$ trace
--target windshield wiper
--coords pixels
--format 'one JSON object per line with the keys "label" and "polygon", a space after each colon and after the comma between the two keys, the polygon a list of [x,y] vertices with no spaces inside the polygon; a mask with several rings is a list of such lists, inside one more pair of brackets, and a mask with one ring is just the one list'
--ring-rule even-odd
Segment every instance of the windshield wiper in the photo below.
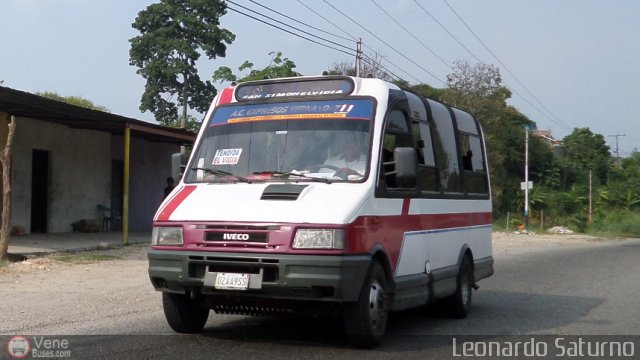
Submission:
{"label": "windshield wiper", "polygon": [[272,171],[257,171],[252,173],[255,175],[272,175],[279,176],[287,178],[294,176],[313,181],[323,182],[328,184],[332,182],[331,180],[326,178],[312,177],[307,175],[303,173],[295,172]]}
{"label": "windshield wiper", "polygon": [[251,183],[252,181],[244,177],[239,176],[229,172],[221,170],[208,168],[196,167],[197,168],[192,168],[192,170],[199,170],[218,176],[229,178],[233,178],[233,179],[238,181],[247,183]]}

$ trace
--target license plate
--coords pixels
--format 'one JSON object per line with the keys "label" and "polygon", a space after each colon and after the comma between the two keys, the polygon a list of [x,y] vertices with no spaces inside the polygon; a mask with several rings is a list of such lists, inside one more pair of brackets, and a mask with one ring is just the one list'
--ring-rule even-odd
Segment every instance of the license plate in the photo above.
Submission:
{"label": "license plate", "polygon": [[238,290],[247,290],[249,285],[249,278],[248,274],[234,273],[217,273],[214,285],[215,289]]}

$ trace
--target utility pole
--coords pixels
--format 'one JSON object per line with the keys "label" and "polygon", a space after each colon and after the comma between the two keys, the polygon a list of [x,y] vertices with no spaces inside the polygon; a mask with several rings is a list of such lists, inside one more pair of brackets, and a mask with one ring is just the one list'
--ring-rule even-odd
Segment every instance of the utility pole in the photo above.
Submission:
{"label": "utility pole", "polygon": [[357,40],[356,59],[355,65],[356,71],[356,77],[360,77],[361,68],[362,56],[362,40],[360,37],[358,41]]}
{"label": "utility pole", "polygon": [[618,141],[619,137],[624,136],[626,136],[626,134],[615,134],[613,135],[608,135],[608,137],[615,137],[616,141],[616,151],[615,149],[616,157],[616,164],[619,168],[620,164],[619,147]]}
{"label": "utility pole", "polygon": [[587,222],[590,226],[593,221],[593,194],[592,175],[593,171],[589,168],[589,217],[587,218]]}
{"label": "utility pole", "polygon": [[[185,129],[186,129],[187,119],[187,105],[188,107],[187,98],[188,93],[187,91],[188,79],[187,74],[184,74],[184,79],[182,92],[183,100],[183,109],[182,116],[180,120],[180,128]],[[180,147],[180,152],[184,155],[186,155],[186,146],[182,145]]]}
{"label": "utility pole", "polygon": [[524,189],[525,193],[524,212],[524,220],[525,230],[528,234],[529,216],[529,168],[528,160],[529,134],[529,127],[525,125],[525,166],[524,170],[525,174]]}

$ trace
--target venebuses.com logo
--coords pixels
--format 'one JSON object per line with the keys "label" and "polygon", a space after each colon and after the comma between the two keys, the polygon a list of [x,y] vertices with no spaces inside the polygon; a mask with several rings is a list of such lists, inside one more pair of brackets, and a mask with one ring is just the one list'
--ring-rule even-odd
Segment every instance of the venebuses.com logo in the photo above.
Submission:
{"label": "venebuses.com logo", "polygon": [[10,356],[14,358],[25,358],[29,355],[30,349],[30,345],[29,341],[26,337],[22,336],[14,336],[9,339],[7,346],[7,351]]}
{"label": "venebuses.com logo", "polygon": [[8,341],[6,347],[7,352],[10,357],[15,359],[32,358],[70,358],[71,354],[69,340],[42,336],[34,336],[30,337],[20,335],[16,336],[12,336]]}

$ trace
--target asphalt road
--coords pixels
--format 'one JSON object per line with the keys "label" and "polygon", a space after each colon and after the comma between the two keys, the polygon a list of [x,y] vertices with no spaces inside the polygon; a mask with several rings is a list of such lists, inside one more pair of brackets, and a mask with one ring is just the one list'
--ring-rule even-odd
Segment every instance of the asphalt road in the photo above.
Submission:
{"label": "asphalt road", "polygon": [[[385,342],[375,350],[353,350],[345,340],[339,321],[330,319],[222,316],[212,313],[203,333],[196,335],[173,335],[160,311],[133,318],[124,328],[120,320],[116,329],[107,319],[94,324],[95,334],[122,334],[118,336],[69,337],[73,358],[148,358],[277,359],[284,358],[307,359],[357,359],[361,358],[402,359],[452,358],[452,338],[481,340],[506,339],[500,336],[527,335],[522,341],[538,335],[640,335],[640,240],[627,240],[599,245],[581,246],[516,254],[496,255],[495,276],[480,282],[480,290],[474,293],[472,311],[465,320],[453,320],[441,316],[437,307],[391,314]],[[636,336],[636,357],[640,351]]]}

